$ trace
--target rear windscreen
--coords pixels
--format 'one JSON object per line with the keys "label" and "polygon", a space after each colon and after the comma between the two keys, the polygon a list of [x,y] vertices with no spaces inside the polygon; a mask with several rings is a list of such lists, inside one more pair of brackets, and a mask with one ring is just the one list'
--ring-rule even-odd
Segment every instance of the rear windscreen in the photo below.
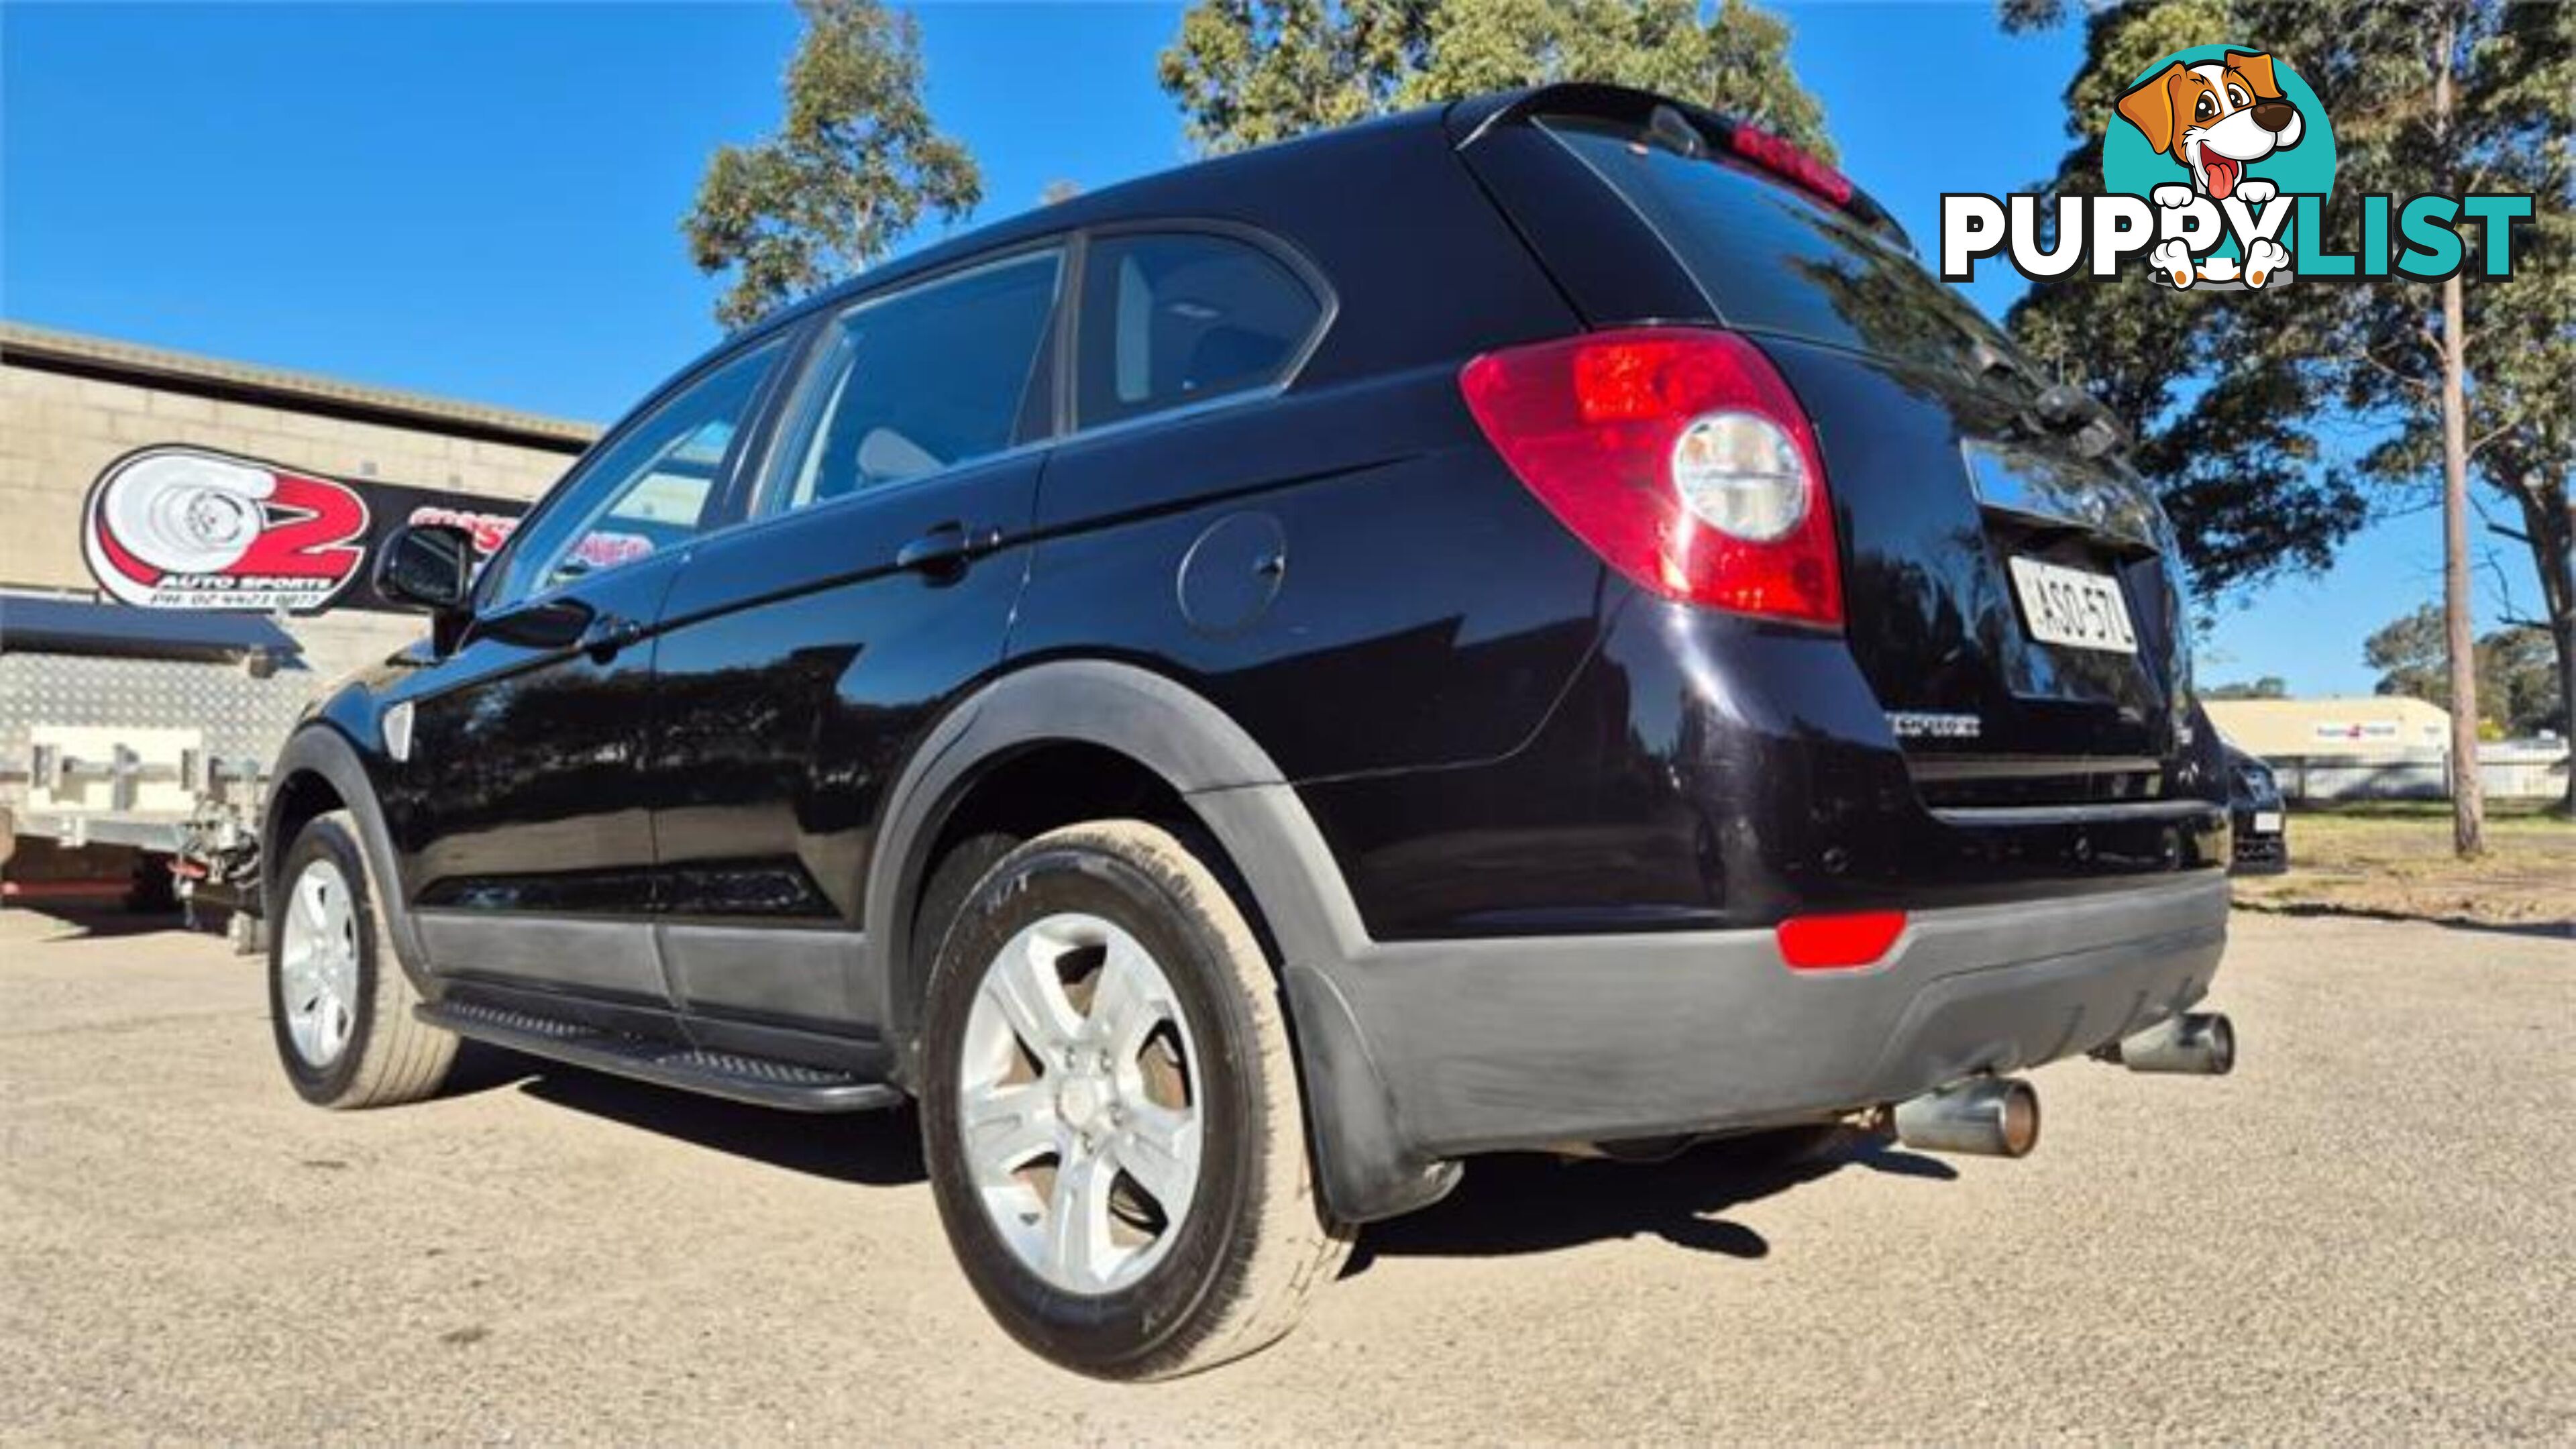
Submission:
{"label": "rear windscreen", "polygon": [[1839,212],[1816,203],[1775,177],[1721,158],[1691,157],[1647,139],[1634,126],[1557,116],[1540,123],[1630,205],[1669,247],[1729,327],[1765,331],[1978,377],[1986,365],[1977,345],[2019,361],[1993,325],[1906,252]]}

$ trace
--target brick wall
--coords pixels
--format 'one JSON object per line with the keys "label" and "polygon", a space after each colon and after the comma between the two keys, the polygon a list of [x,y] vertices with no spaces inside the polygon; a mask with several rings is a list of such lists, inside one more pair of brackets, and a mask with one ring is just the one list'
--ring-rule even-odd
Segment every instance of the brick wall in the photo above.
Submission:
{"label": "brick wall", "polygon": [[[79,545],[80,514],[89,488],[111,459],[147,444],[190,444],[331,475],[524,499],[538,496],[572,461],[564,451],[443,434],[430,427],[358,421],[276,406],[218,400],[158,386],[92,379],[21,365],[14,359],[0,369],[0,588],[96,594]],[[345,610],[286,622],[320,681],[399,647],[420,632],[418,618]]]}

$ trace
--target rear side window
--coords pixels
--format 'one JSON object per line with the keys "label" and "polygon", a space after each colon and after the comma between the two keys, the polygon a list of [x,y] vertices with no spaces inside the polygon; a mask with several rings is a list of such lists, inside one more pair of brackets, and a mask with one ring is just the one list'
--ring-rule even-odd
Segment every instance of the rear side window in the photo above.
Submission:
{"label": "rear side window", "polygon": [[1320,299],[1287,265],[1255,244],[1219,234],[1177,233],[1116,234],[1094,240],[1086,259],[1076,390],[1079,424],[1095,426],[1260,388],[1281,381],[1300,356],[1324,312]]}
{"label": "rear side window", "polygon": [[1634,128],[1587,119],[1550,118],[1541,124],[1630,205],[1667,245],[1728,326],[1780,334],[1976,376],[1981,369],[1978,345],[2012,355],[2009,345],[1985,317],[1904,251],[1854,220],[1764,174],[1724,158],[1692,157],[1642,141]]}
{"label": "rear side window", "polygon": [[1003,260],[855,305],[832,319],[827,336],[798,393],[765,512],[790,510],[933,472],[997,452],[1050,429],[1042,358],[1061,271],[1061,253],[1053,250]]}

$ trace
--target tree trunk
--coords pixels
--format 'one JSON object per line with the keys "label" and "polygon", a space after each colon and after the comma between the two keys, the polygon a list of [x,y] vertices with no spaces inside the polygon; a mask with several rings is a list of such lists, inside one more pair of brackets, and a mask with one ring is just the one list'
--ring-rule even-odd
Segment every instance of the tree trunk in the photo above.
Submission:
{"label": "tree trunk", "polygon": [[2444,471],[2444,533],[2445,629],[2451,709],[2452,790],[2455,852],[2462,859],[2474,858],[2483,853],[2483,793],[2478,761],[2479,724],[2469,545],[2462,294],[2456,274],[2443,284],[2442,388],[2441,393]]}
{"label": "tree trunk", "polygon": [[2562,716],[2567,722],[2561,733],[2570,746],[2567,762],[2568,780],[2559,808],[2561,814],[2576,821],[2576,611],[2561,611],[2551,624],[2559,676]]}
{"label": "tree trunk", "polygon": [[2571,754],[2567,787],[2559,806],[2562,813],[2576,819],[2576,514],[2557,490],[2525,477],[2511,490],[2522,508],[2523,520],[2542,588],[2545,615],[2554,648],[2561,715],[2560,733],[2570,740]]}
{"label": "tree trunk", "polygon": [[[2452,793],[2455,853],[2463,860],[2483,854],[2483,797],[2478,758],[2479,713],[2477,696],[2469,544],[2468,454],[2466,432],[2464,296],[2457,271],[2443,283],[2440,352],[2444,487],[2444,554],[2445,618],[2451,710]],[[2452,25],[2442,27],[2434,76],[2434,124],[2446,150],[2454,108],[2453,79],[2457,36]]]}

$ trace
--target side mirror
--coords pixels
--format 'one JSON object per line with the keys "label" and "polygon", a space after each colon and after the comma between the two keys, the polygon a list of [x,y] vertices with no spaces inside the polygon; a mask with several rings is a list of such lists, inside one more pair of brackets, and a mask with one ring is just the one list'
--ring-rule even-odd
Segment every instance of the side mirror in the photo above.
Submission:
{"label": "side mirror", "polygon": [[467,607],[473,578],[474,552],[471,537],[463,528],[434,524],[410,524],[392,532],[380,551],[372,580],[378,593],[387,600],[442,615],[458,613]]}

